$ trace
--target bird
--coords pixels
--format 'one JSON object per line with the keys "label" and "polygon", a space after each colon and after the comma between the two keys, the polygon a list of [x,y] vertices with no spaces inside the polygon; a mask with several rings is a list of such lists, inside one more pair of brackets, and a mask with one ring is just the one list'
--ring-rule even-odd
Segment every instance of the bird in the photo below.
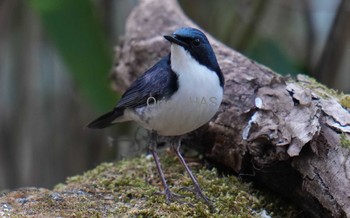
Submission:
{"label": "bird", "polygon": [[191,27],[183,27],[176,30],[171,35],[164,35],[164,38],[171,43],[170,48],[170,53],[162,58],[153,66],[147,70],[130,85],[114,108],[109,112],[99,117],[87,125],[88,128],[97,129],[101,129],[117,123],[128,121],[134,121],[146,129],[150,131],[149,143],[148,148],[154,159],[158,172],[160,176],[167,202],[171,202],[176,200],[178,195],[170,191],[160,164],[160,162],[157,152],[157,140],[160,136],[168,138],[172,148],[180,161],[185,168],[193,183],[196,196],[201,197],[210,208],[213,208],[213,204],[204,194],[197,180],[186,163],[180,151],[181,140],[184,135],[197,129],[210,121],[216,114],[222,101],[224,89],[224,77],[213,49],[208,39],[204,33],[198,29]]}

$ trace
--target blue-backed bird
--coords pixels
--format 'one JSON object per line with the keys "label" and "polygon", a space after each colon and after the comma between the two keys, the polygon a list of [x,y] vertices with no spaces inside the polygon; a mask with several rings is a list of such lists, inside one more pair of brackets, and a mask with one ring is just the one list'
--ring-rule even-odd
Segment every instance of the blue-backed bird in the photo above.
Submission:
{"label": "blue-backed bird", "polygon": [[168,202],[174,200],[176,195],[171,192],[164,176],[156,150],[157,146],[157,135],[170,137],[171,145],[179,159],[185,168],[194,184],[194,191],[199,196],[212,208],[212,205],[208,198],[204,195],[197,180],[187,165],[179,150],[181,143],[181,136],[197,129],[211,120],[218,110],[223,97],[224,82],[224,78],[218,63],[214,52],[205,34],[199,30],[194,28],[186,27],[177,30],[171,35],[164,35],[165,39],[171,42],[171,49],[170,54],[164,57],[152,67],[133,82],[123,95],[113,110],[105,114],[88,124],[89,128],[101,129],[116,123],[127,121],[135,121],[143,127],[151,131],[149,145],[149,149],[153,156],[164,188],[164,193]]}

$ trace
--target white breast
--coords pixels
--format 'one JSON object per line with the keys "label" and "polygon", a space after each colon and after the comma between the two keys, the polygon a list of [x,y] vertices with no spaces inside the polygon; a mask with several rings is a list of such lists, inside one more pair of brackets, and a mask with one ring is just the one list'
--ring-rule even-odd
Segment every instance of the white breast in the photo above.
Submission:
{"label": "white breast", "polygon": [[148,129],[157,131],[159,135],[169,136],[182,135],[198,128],[208,122],[216,113],[221,103],[223,95],[223,89],[220,85],[219,78],[215,72],[200,64],[195,60],[191,56],[184,48],[176,45],[171,45],[171,60],[172,70],[178,75],[179,89],[171,98],[166,101],[163,100],[154,105],[138,109],[137,116],[133,116],[133,120],[137,121],[139,124]]}

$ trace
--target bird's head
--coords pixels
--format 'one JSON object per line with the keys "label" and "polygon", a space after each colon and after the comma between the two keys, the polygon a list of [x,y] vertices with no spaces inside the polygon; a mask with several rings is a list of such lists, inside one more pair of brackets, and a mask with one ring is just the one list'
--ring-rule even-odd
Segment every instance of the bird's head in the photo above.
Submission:
{"label": "bird's head", "polygon": [[184,60],[192,58],[200,64],[205,66],[211,70],[216,72],[220,71],[221,72],[214,52],[207,38],[204,33],[197,29],[189,27],[184,27],[186,28],[181,28],[177,30],[171,35],[164,35],[165,39],[172,43],[172,50],[171,54],[172,58],[180,59]]}

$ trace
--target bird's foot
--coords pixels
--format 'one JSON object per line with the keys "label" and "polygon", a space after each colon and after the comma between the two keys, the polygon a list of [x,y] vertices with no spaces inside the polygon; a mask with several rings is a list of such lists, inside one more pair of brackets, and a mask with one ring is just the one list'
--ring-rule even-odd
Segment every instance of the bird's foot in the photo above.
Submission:
{"label": "bird's foot", "polygon": [[182,187],[178,190],[190,192],[194,194],[198,200],[202,199],[206,201],[208,201],[207,197],[203,194],[201,190],[200,190],[195,187],[184,187],[186,186]]}
{"label": "bird's foot", "polygon": [[177,202],[181,204],[187,204],[191,206],[192,206],[194,205],[188,202],[186,202],[180,199],[184,199],[186,196],[181,195],[171,192],[170,189],[167,189],[163,192],[157,192],[154,194],[165,195],[166,199],[166,201],[168,204],[173,202]]}
{"label": "bird's foot", "polygon": [[191,192],[195,195],[198,200],[202,199],[208,206],[209,207],[211,212],[214,213],[216,210],[214,206],[210,200],[205,196],[201,190],[195,187],[181,187],[180,190],[182,190],[186,191]]}
{"label": "bird's foot", "polygon": [[184,186],[179,189],[181,191],[185,191],[190,192],[196,195],[196,197],[199,197],[193,187],[190,187]]}

